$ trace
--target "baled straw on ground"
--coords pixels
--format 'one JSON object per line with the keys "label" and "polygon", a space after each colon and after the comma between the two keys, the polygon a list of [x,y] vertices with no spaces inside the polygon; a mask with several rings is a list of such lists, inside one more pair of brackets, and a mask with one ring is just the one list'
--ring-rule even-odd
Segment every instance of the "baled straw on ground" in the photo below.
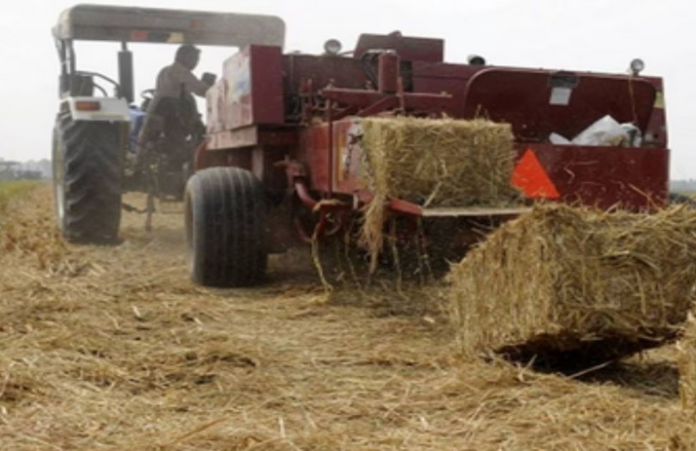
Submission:
{"label": "baled straw on ground", "polygon": [[384,203],[391,198],[401,199],[426,207],[460,207],[479,206],[498,207],[508,205],[517,198],[517,192],[510,184],[514,162],[513,137],[510,125],[483,120],[423,119],[408,117],[372,118],[361,119],[363,131],[362,148],[364,153],[365,183],[375,197],[368,207],[362,232],[362,239],[374,258],[383,247],[383,230],[386,218]]}
{"label": "baled straw on ground", "polygon": [[465,352],[470,353],[486,349],[501,351],[526,358],[559,351],[575,351],[594,360],[612,360],[677,338],[693,302],[696,271],[696,212],[682,208],[670,209],[649,216],[617,212],[607,213],[559,205],[537,207],[531,212],[505,225],[451,270],[449,303],[458,338]]}

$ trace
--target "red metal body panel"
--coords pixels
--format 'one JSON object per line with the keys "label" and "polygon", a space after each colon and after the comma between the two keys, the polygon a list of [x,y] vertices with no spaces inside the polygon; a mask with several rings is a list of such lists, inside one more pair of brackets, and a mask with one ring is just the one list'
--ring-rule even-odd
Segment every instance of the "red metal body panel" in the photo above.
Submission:
{"label": "red metal body panel", "polygon": [[553,88],[549,85],[552,75],[547,71],[512,70],[491,69],[477,73],[468,83],[465,100],[464,118],[483,116],[497,122],[511,123],[517,140],[546,142],[550,134],[554,132],[571,139],[605,115],[612,115],[619,123],[636,122],[641,130],[645,130],[655,103],[655,88],[648,81],[626,77],[618,78],[589,75],[576,76],[578,81],[577,87],[573,88],[567,103],[552,105]]}
{"label": "red metal body panel", "polygon": [[561,195],[561,200],[573,204],[593,206],[603,209],[619,207],[635,211],[648,210],[666,203],[668,195],[669,165],[669,151],[663,149],[600,147],[558,146],[544,144],[518,144],[517,148],[520,158],[527,150],[532,150]]}
{"label": "red metal body panel", "polygon": [[252,109],[252,123],[258,125],[280,125],[285,123],[285,98],[283,82],[283,58],[281,49],[274,47],[251,46],[249,49],[251,61]]}
{"label": "red metal body panel", "polygon": [[[668,193],[669,167],[669,153],[666,149],[603,147],[558,146],[534,143],[517,143],[516,148],[520,160],[526,151],[532,150],[565,202],[599,207],[605,209],[616,207],[637,211],[650,209],[666,202]],[[333,123],[333,140],[329,139],[330,128],[326,123],[310,127],[304,135],[306,153],[302,153],[301,161],[306,161],[311,177],[310,187],[313,191],[324,193],[331,191],[341,195],[352,196],[365,189],[364,182],[362,150],[358,137],[361,133],[358,118],[349,118]],[[333,168],[329,167],[329,160],[334,161]],[[334,143],[333,149],[329,149],[330,140]]]}
{"label": "red metal body panel", "polygon": [[[226,133],[252,126],[265,125],[282,125],[285,121],[285,97],[283,85],[283,57],[280,47],[249,46],[225,62],[223,76],[212,90],[208,97],[208,125],[210,134]],[[221,148],[216,143],[212,143],[211,148]]]}
{"label": "red metal body panel", "polygon": [[449,116],[456,117],[462,117],[464,109],[464,98],[468,82],[475,74],[486,69],[480,66],[459,65],[442,63],[435,64],[417,61],[412,63],[412,84],[415,92],[439,93],[444,92],[450,93],[453,97],[453,101],[452,105],[446,112]]}
{"label": "red metal body panel", "polygon": [[[576,73],[581,82],[571,98],[571,104],[565,107],[559,106],[550,108],[551,88],[548,84],[548,77],[554,72],[511,68],[491,68],[476,66],[414,62],[412,69],[412,83],[414,91],[436,93],[447,92],[453,96],[452,107],[447,110],[447,114],[454,117],[469,118],[488,113],[486,117],[512,123],[520,140],[544,141],[552,131],[571,138],[605,114],[610,114],[621,121],[630,122],[637,118],[646,136],[646,141],[657,147],[667,148],[666,118],[664,112],[662,81],[657,78],[636,78],[630,82],[628,77],[622,76]],[[547,117],[539,117],[540,112]],[[636,110],[634,115],[633,104]]]}
{"label": "red metal body panel", "polygon": [[310,181],[310,185],[313,190],[325,193],[331,191],[331,173],[330,169],[329,146],[330,141],[329,134],[330,129],[328,124],[319,124],[303,130],[300,147],[297,154],[297,159],[306,166]]}

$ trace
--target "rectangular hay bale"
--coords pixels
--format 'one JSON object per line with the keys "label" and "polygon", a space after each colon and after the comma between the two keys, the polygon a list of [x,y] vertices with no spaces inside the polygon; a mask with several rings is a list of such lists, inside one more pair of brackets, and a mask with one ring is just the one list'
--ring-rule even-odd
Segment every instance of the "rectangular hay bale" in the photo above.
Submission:
{"label": "rectangular hay bale", "polygon": [[362,231],[362,239],[374,257],[383,247],[382,231],[387,218],[383,203],[392,198],[401,199],[426,207],[501,207],[515,204],[519,197],[518,191],[511,186],[515,157],[511,125],[482,120],[427,119],[410,117],[376,117],[361,119],[364,168],[362,176],[367,189],[374,195],[374,200],[368,207]]}
{"label": "rectangular hay bale", "polygon": [[426,206],[440,207],[451,206],[462,207],[478,205],[487,206],[499,206],[510,202],[518,192],[510,185],[514,164],[513,136],[510,125],[483,120],[425,119],[409,117],[361,118],[364,135],[362,141],[367,171],[365,175],[368,188],[376,195],[386,198],[398,198]]}
{"label": "rectangular hay bale", "polygon": [[612,360],[677,338],[693,304],[696,279],[696,212],[683,208],[673,208],[653,214],[607,213],[561,205],[536,206],[533,211],[503,226],[452,268],[449,278],[451,285],[449,295],[450,315],[463,351],[468,354],[489,350],[529,357],[549,353],[587,350],[597,360]]}

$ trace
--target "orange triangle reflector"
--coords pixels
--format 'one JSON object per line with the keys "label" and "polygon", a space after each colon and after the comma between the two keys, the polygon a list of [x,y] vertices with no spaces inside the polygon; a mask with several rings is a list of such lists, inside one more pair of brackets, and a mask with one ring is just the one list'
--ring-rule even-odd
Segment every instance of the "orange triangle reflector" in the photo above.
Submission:
{"label": "orange triangle reflector", "polygon": [[527,150],[513,172],[512,185],[522,190],[525,195],[530,198],[535,198],[558,199],[561,197],[556,187],[539,161],[533,150]]}

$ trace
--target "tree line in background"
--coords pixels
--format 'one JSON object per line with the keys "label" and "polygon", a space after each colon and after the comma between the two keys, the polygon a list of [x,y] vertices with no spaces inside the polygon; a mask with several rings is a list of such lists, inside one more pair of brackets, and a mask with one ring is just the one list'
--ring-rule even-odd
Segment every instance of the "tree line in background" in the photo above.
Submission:
{"label": "tree line in background", "polygon": [[689,179],[687,180],[674,180],[670,182],[670,191],[675,192],[696,192],[696,179]]}
{"label": "tree line in background", "polygon": [[11,161],[0,158],[0,182],[18,180],[38,180],[51,178],[52,170],[51,161],[47,159],[23,162]]}

